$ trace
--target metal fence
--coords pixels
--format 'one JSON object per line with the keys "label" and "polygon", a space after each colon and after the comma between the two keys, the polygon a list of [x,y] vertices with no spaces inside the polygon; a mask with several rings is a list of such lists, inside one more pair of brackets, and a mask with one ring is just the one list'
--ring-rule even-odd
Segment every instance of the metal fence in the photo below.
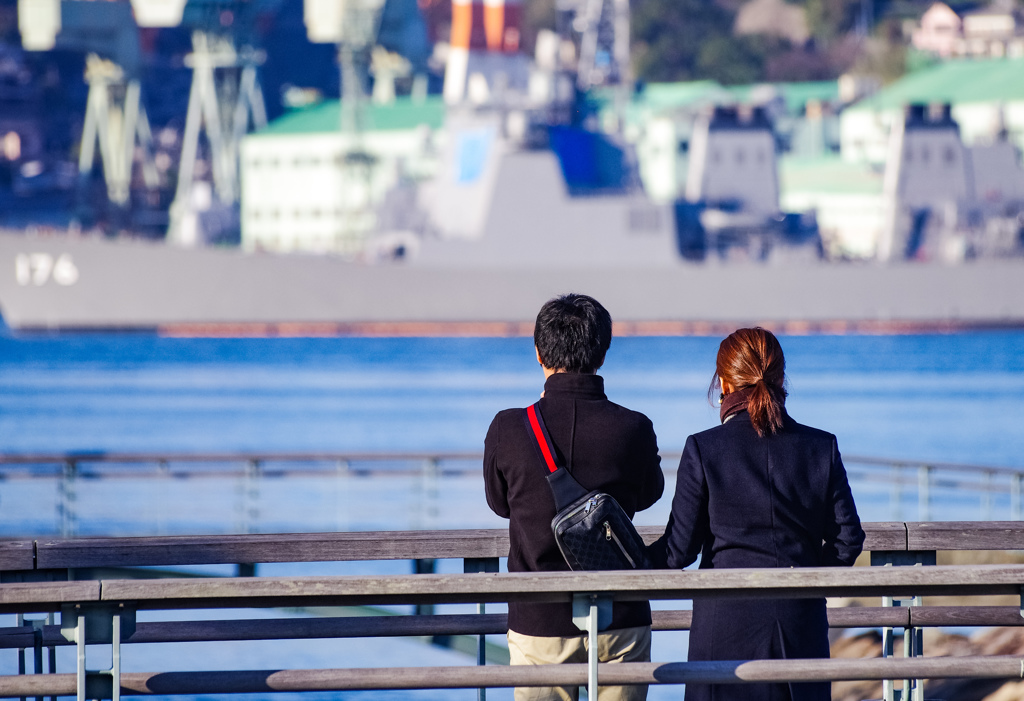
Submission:
{"label": "metal fence", "polygon": [[[182,505],[194,505],[197,512],[189,516],[192,532],[254,533],[287,530],[344,530],[394,527],[417,529],[478,527],[491,522],[481,498],[480,453],[262,453],[154,454],[75,453],[51,455],[0,455],[0,501],[5,505],[0,521],[0,534],[18,535],[52,533],[66,537],[99,532],[142,535],[183,532]],[[857,500],[874,506],[869,519],[916,520],[1021,520],[1024,469],[846,455],[844,459]],[[672,483],[679,454],[663,454],[666,478]],[[454,499],[463,520],[452,522],[451,507]],[[389,514],[387,525],[378,520],[383,507]],[[395,523],[396,512],[405,520]]]}

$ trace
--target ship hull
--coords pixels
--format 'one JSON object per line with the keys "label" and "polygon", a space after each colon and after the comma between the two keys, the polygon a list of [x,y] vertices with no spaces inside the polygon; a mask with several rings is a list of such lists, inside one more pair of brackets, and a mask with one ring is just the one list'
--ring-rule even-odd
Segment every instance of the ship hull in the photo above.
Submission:
{"label": "ship hull", "polygon": [[606,304],[622,333],[657,335],[719,333],[742,324],[762,324],[790,332],[893,332],[1024,326],[1024,260],[981,260],[956,266],[799,263],[784,265],[679,263],[673,266],[500,268],[422,267],[407,264],[361,265],[330,257],[247,253],[235,250],[179,249],[156,243],[80,237],[0,234],[0,309],[9,328],[22,331],[133,329],[188,335],[529,335],[538,307],[552,295],[573,291],[591,294]]}

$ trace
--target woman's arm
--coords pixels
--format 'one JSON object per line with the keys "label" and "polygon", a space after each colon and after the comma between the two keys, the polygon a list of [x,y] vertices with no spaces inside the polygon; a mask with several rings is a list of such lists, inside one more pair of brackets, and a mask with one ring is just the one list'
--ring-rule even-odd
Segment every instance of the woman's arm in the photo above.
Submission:
{"label": "woman's arm", "polygon": [[862,550],[865,537],[852,495],[847,476],[835,439],[833,439],[831,465],[829,483],[829,497],[830,511],[826,516],[823,550],[823,564],[827,565],[852,566]]}
{"label": "woman's arm", "polygon": [[683,568],[693,563],[701,552],[708,529],[708,492],[698,446],[692,435],[687,440],[680,462],[677,474],[676,488],[669,520],[664,538],[665,562],[669,568]]}

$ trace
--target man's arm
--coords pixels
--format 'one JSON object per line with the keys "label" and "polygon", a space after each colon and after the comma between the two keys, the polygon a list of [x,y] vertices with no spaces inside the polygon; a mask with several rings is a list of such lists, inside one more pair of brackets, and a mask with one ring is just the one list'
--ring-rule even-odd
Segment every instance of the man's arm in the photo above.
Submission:
{"label": "man's arm", "polygon": [[499,517],[510,518],[510,510],[507,497],[508,486],[503,473],[499,470],[497,457],[500,443],[500,430],[497,415],[492,421],[485,439],[483,466],[483,473],[486,499],[489,506]]}
{"label": "man's arm", "polygon": [[661,467],[656,435],[651,421],[645,416],[642,425],[638,441],[634,451],[637,459],[636,464],[640,478],[641,488],[637,496],[637,511],[645,510],[657,502],[663,494],[665,485],[663,472]]}

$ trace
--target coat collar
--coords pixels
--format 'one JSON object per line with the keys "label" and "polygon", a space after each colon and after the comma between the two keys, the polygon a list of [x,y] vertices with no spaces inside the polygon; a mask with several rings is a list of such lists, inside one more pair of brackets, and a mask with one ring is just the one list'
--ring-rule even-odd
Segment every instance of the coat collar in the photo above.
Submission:
{"label": "coat collar", "polygon": [[595,374],[567,373],[555,373],[548,378],[545,383],[545,397],[553,397],[558,396],[595,399],[606,399],[603,377]]}

